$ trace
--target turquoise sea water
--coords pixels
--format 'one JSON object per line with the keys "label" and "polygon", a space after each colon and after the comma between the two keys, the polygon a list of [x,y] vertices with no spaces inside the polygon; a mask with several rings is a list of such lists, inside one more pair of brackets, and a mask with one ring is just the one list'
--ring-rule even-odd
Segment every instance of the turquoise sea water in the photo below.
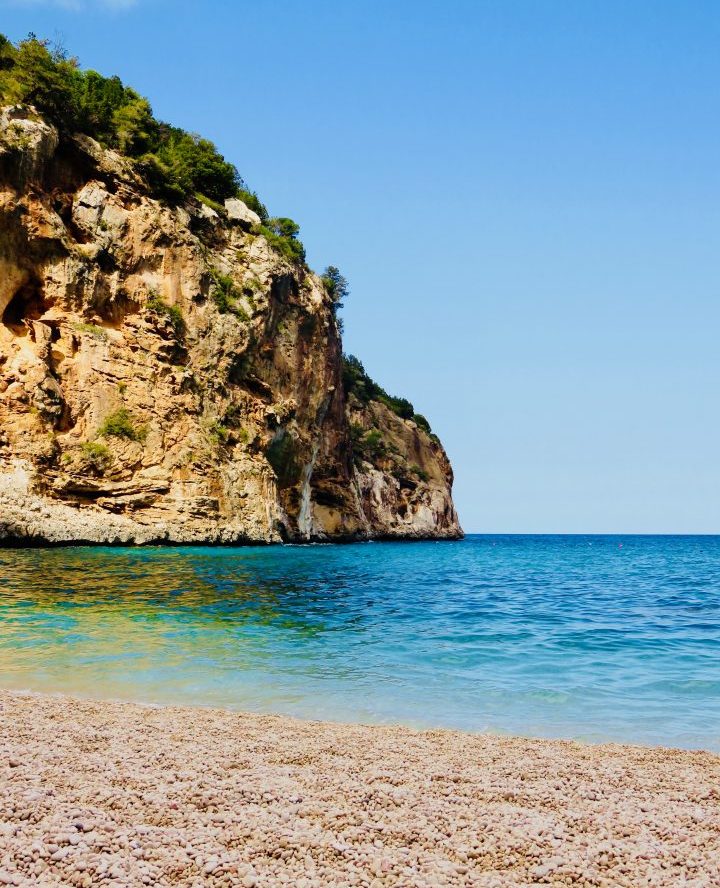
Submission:
{"label": "turquoise sea water", "polygon": [[393,722],[552,737],[655,743],[720,750],[720,537],[471,536],[459,543],[387,543],[301,547],[0,550],[0,684],[7,687],[150,702],[218,706],[342,721]]}

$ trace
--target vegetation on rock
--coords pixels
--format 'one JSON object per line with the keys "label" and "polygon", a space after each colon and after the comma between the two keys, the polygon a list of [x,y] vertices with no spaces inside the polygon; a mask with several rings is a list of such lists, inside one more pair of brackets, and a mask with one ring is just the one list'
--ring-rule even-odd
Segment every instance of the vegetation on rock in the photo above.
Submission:
{"label": "vegetation on rock", "polygon": [[332,301],[332,307],[340,332],[342,332],[344,327],[343,320],[337,317],[338,310],[344,306],[344,300],[349,294],[349,285],[347,280],[340,272],[336,266],[327,266],[324,272],[321,279]]}
{"label": "vegetation on rock", "polygon": [[371,462],[384,456],[387,452],[387,448],[380,430],[376,428],[372,428],[360,436],[353,444],[354,452]]}
{"label": "vegetation on rock", "polygon": [[[358,358],[341,355],[339,312],[349,294],[349,283],[336,266],[328,266],[319,277],[309,273],[297,223],[286,217],[272,217],[211,142],[155,119],[147,100],[115,78],[80,69],[76,60],[32,35],[15,46],[0,34],[0,105],[17,105],[2,115],[4,198],[11,211],[0,220],[9,243],[31,245],[16,261],[33,266],[32,279],[15,294],[12,317],[35,319],[43,292],[51,295],[41,306],[63,305],[61,317],[35,329],[35,355],[13,355],[13,374],[28,378],[27,395],[41,420],[34,425],[53,428],[53,453],[40,459],[40,444],[17,434],[11,443],[13,458],[33,459],[44,472],[51,459],[71,476],[164,477],[152,496],[132,499],[133,513],[162,501],[175,520],[168,539],[281,539],[450,536],[460,533],[450,494],[452,473],[445,455],[408,421],[431,435],[430,426],[407,399],[392,396],[369,377]],[[187,510],[179,508],[171,483],[178,479],[197,492]],[[114,518],[101,514],[93,540],[114,533]],[[72,503],[83,485],[61,479],[62,496]],[[46,374],[40,385],[22,368],[31,358]],[[155,538],[141,521],[131,533],[135,541]],[[37,232],[49,232],[51,247],[33,242]],[[62,363],[53,356],[78,353],[83,360]],[[100,378],[95,368],[100,360],[115,366]],[[23,173],[26,150],[34,165],[32,176]],[[145,442],[148,428],[154,432],[142,451],[126,442]],[[74,263],[53,262],[71,248]],[[256,215],[247,214],[231,197],[241,199]],[[99,418],[89,405],[107,404]],[[8,338],[25,332],[6,325]],[[67,430],[67,417],[78,421],[77,429]],[[55,125],[59,138],[42,121]]]}
{"label": "vegetation on rock", "polygon": [[217,444],[227,444],[230,436],[230,431],[221,421],[215,421],[208,427],[208,433],[212,441]]}
{"label": "vegetation on rock", "polygon": [[101,437],[107,437],[111,436],[129,439],[132,441],[142,441],[146,436],[146,429],[142,426],[137,426],[132,416],[128,410],[123,407],[108,415],[98,429],[97,434]]}
{"label": "vegetation on rock", "polygon": [[154,191],[169,199],[182,200],[198,192],[218,202],[248,192],[235,167],[224,159],[211,141],[157,120],[147,100],[116,77],[105,77],[92,70],[82,71],[77,60],[68,56],[62,47],[53,46],[32,34],[15,46],[0,34],[0,100],[4,104],[32,105],[64,133],[83,133],[137,161]]}
{"label": "vegetation on rock", "polygon": [[213,300],[219,312],[234,314],[239,320],[248,321],[248,314],[237,301],[244,295],[239,291],[231,277],[223,274],[216,269],[211,267],[209,270],[213,283],[211,294]]}
{"label": "vegetation on rock", "polygon": [[88,441],[81,445],[83,468],[91,470],[100,475],[105,472],[112,462],[112,456],[108,447],[101,443]]}
{"label": "vegetation on rock", "polygon": [[332,300],[335,310],[343,307],[345,298],[349,295],[349,285],[347,280],[340,272],[336,266],[328,266],[323,273],[322,280]]}
{"label": "vegetation on rock", "polygon": [[269,219],[267,210],[256,194],[246,185],[235,166],[226,160],[212,141],[155,119],[149,101],[116,77],[105,77],[94,70],[81,70],[77,59],[68,56],[65,50],[31,34],[16,45],[0,33],[0,105],[31,105],[57,127],[62,134],[84,133],[109,148],[117,150],[135,162],[154,194],[172,203],[195,198],[222,212],[226,198],[238,197],[262,219],[261,231],[276,249],[292,262],[304,262],[306,252],[298,239],[299,226],[288,218]]}
{"label": "vegetation on rock", "polygon": [[152,291],[145,306],[151,311],[162,317],[166,317],[170,322],[176,335],[181,336],[185,330],[185,323],[181,309],[177,306],[167,304],[157,293]]}
{"label": "vegetation on rock", "polygon": [[97,325],[86,323],[77,323],[73,325],[75,330],[81,333],[85,333],[94,337],[100,340],[107,340],[107,335],[106,330]]}
{"label": "vegetation on rock", "polygon": [[291,262],[296,263],[303,263],[305,259],[305,250],[298,238],[300,228],[296,222],[286,217],[280,217],[267,220],[265,224],[259,226],[259,232],[267,239],[269,243]]}
{"label": "vegetation on rock", "polygon": [[369,377],[361,361],[353,355],[343,355],[343,364],[342,375],[344,388],[348,395],[352,394],[363,404],[367,404],[371,401],[378,401],[386,406],[401,418],[413,420],[421,428],[430,435],[431,429],[426,417],[415,413],[412,403],[406,399],[389,395],[386,391]]}
{"label": "vegetation on rock", "polygon": [[423,468],[416,464],[414,462],[408,466],[408,470],[413,474],[414,474],[423,481],[426,482],[429,480],[429,474]]}

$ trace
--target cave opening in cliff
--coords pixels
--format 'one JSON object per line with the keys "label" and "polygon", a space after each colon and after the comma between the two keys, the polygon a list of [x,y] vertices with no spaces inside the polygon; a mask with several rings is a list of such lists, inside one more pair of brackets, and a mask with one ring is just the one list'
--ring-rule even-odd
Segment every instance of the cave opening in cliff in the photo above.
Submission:
{"label": "cave opening in cliff", "polygon": [[27,321],[39,319],[46,310],[46,306],[38,285],[34,283],[29,283],[19,288],[7,305],[2,315],[2,323],[16,335],[23,335],[27,330]]}

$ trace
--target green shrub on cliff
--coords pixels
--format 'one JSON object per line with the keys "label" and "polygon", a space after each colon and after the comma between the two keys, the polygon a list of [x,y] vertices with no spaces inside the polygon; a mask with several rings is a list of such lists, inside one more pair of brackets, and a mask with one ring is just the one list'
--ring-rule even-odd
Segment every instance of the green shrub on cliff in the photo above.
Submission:
{"label": "green shrub on cliff", "polygon": [[419,479],[425,482],[429,481],[429,476],[428,472],[418,465],[413,463],[408,466],[408,470],[412,473],[416,475]]}
{"label": "green shrub on cliff", "polygon": [[387,405],[397,415],[404,419],[413,419],[415,415],[412,403],[407,399],[389,395],[384,392],[376,399]]}
{"label": "green shrub on cliff", "polygon": [[0,72],[13,66],[13,56],[15,49],[10,40],[4,35],[0,34]]}
{"label": "green shrub on cliff", "polygon": [[212,209],[221,216],[225,211],[225,207],[218,202],[208,197],[200,192],[196,192],[195,195],[196,199],[206,206],[210,207]]}
{"label": "green shrub on cliff", "polygon": [[208,427],[208,433],[212,441],[217,444],[227,444],[230,435],[230,431],[221,421],[215,421]]}
{"label": "green shrub on cliff", "polygon": [[386,406],[401,418],[413,420],[423,430],[430,434],[430,425],[425,417],[415,413],[412,403],[406,399],[389,395],[386,391],[369,377],[361,361],[353,355],[343,355],[343,364],[342,373],[343,385],[347,394],[353,394],[362,404],[367,404],[371,401],[378,401]]}
{"label": "green shrub on cliff", "polygon": [[293,263],[301,263],[305,261],[305,250],[303,244],[299,241],[298,236],[300,229],[299,225],[291,219],[284,217],[269,219],[259,228],[260,232],[268,241],[271,246],[277,250],[289,261]]}
{"label": "green shrub on cliff", "polygon": [[146,303],[146,308],[162,317],[166,317],[170,322],[176,335],[181,336],[185,330],[185,323],[181,309],[177,306],[168,304],[163,300],[159,296],[155,291],[152,290]]}
{"label": "green shrub on cliff", "polygon": [[349,285],[347,280],[340,272],[336,266],[327,266],[323,274],[321,279],[332,301],[335,312],[344,305],[344,300],[349,294]]}
{"label": "green shrub on cliff", "polygon": [[69,60],[61,50],[51,48],[46,41],[40,41],[33,34],[15,46],[2,35],[0,47],[2,62],[0,69],[0,98],[3,104],[31,104],[62,128],[76,126],[78,118],[75,83],[78,73],[76,60]]}
{"label": "green shrub on cliff", "polygon": [[85,468],[101,475],[108,469],[112,462],[112,456],[110,450],[106,445],[96,442],[84,442],[81,446],[82,457],[81,462]]}
{"label": "green shrub on cliff", "polygon": [[364,430],[363,426],[359,423],[355,422],[351,422],[349,427],[350,433],[350,440],[353,447],[358,443],[364,434]]}
{"label": "green shrub on cliff", "polygon": [[214,201],[222,202],[229,197],[240,196],[263,218],[268,216],[259,200],[246,187],[234,166],[225,160],[211,141],[156,120],[148,101],[116,77],[106,77],[92,70],[82,71],[76,59],[68,57],[64,50],[32,35],[15,45],[0,34],[0,104],[31,104],[64,133],[81,132],[93,137],[104,145],[118,150],[135,160],[154,192],[169,200],[184,200],[199,192]]}
{"label": "green shrub on cliff", "polygon": [[79,448],[75,448],[62,454],[61,463],[66,470],[74,474],[88,474],[101,477],[112,466],[113,458],[110,449],[102,443],[91,441],[85,441],[80,444]]}
{"label": "green shrub on cliff", "polygon": [[216,202],[220,202],[237,194],[241,180],[235,167],[224,159],[211,141],[159,122],[156,126],[156,137],[146,153],[139,158],[140,165],[154,189],[165,198],[181,200],[197,192]]}
{"label": "green shrub on cliff", "polygon": [[388,445],[379,429],[375,427],[366,430],[360,423],[350,422],[350,442],[354,461],[358,465],[364,460],[372,463],[386,456],[391,452],[396,452],[396,448],[392,444]]}
{"label": "green shrub on cliff", "polygon": [[260,230],[274,249],[294,264],[305,262],[305,249],[298,238],[299,225],[287,217],[271,218],[257,195],[247,187],[234,165],[227,161],[212,142],[198,135],[157,120],[148,101],[116,76],[107,78],[95,71],[80,69],[77,59],[69,57],[64,50],[32,35],[15,45],[0,33],[0,105],[17,104],[32,105],[64,134],[80,132],[91,136],[105,146],[118,150],[134,161],[154,194],[170,202],[181,202],[195,197],[222,211],[227,198],[238,197],[261,218]]}
{"label": "green shrub on cliff", "polygon": [[220,313],[231,313],[243,321],[249,320],[248,314],[237,301],[243,296],[235,285],[234,281],[230,276],[224,275],[215,268],[210,268],[209,270],[213,283],[211,294],[213,300],[217,308]]}
{"label": "green shrub on cliff", "polygon": [[353,355],[343,355],[342,372],[343,385],[347,394],[353,394],[361,403],[366,404],[373,400],[378,400],[379,396],[384,393],[383,389],[369,377],[361,361]]}
{"label": "green shrub on cliff", "polygon": [[344,324],[342,319],[338,317],[338,310],[344,306],[344,300],[349,294],[349,285],[347,280],[340,272],[336,266],[327,266],[321,278],[322,281],[331,299],[332,311],[336,318],[338,328],[341,334],[344,328]]}
{"label": "green shrub on cliff", "polygon": [[109,437],[111,436],[125,438],[133,441],[143,441],[146,436],[146,430],[144,426],[137,426],[132,416],[128,410],[124,407],[115,411],[107,416],[99,428],[97,434],[101,437]]}
{"label": "green shrub on cliff", "polygon": [[78,322],[73,324],[73,328],[78,332],[90,335],[99,340],[105,341],[108,338],[106,330],[97,325],[83,322]]}
{"label": "green shrub on cliff", "polygon": [[431,427],[429,422],[423,415],[415,413],[413,417],[413,421],[422,429],[429,435],[432,433]]}
{"label": "green shrub on cliff", "polygon": [[386,455],[388,448],[379,429],[372,428],[358,437],[353,442],[353,452],[356,458],[360,457],[372,462]]}

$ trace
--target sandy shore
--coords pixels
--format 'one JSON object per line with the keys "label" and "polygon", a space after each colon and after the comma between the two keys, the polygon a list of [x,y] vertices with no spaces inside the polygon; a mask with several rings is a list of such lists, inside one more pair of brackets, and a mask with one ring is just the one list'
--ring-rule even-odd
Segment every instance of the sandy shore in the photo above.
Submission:
{"label": "sandy shore", "polygon": [[0,692],[0,884],[30,886],[344,886],[518,886],[535,885],[640,886],[720,886],[720,757],[707,753],[612,745],[598,746],[393,728],[338,725],[206,710],[146,707]]}

